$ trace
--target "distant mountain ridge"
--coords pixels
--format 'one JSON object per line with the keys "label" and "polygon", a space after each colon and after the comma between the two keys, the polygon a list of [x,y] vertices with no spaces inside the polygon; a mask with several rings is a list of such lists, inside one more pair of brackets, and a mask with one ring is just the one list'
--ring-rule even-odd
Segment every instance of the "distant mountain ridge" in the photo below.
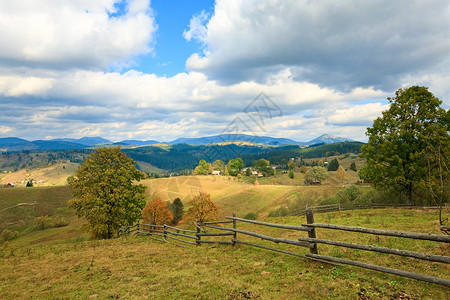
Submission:
{"label": "distant mountain ridge", "polygon": [[[48,150],[58,150],[81,149],[99,145],[109,145],[140,146],[158,144],[162,143],[154,140],[141,141],[139,140],[125,140],[117,143],[113,143],[109,140],[99,137],[84,137],[79,139],[65,138],[46,140],[42,140],[30,141],[15,137],[9,137],[5,138],[0,138],[0,151]],[[293,145],[304,146],[308,146],[321,143],[328,144],[349,141],[354,141],[350,139],[327,134],[322,135],[308,142],[299,142],[285,138],[277,138],[266,136],[258,136],[243,134],[220,134],[222,135],[194,138],[179,138],[170,142],[163,143],[172,145],[183,144],[200,145],[217,144],[231,142],[245,142],[257,144],[277,146]]]}

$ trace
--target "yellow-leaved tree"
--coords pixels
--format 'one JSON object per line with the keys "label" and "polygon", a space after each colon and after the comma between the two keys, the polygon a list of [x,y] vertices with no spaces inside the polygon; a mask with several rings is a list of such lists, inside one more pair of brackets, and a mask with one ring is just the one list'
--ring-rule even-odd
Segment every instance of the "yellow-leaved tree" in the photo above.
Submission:
{"label": "yellow-leaved tree", "polygon": [[210,199],[210,194],[207,193],[200,190],[199,194],[194,196],[192,201],[190,202],[190,206],[186,213],[185,218],[188,221],[203,223],[203,222],[216,221],[220,214],[220,210],[218,206]]}

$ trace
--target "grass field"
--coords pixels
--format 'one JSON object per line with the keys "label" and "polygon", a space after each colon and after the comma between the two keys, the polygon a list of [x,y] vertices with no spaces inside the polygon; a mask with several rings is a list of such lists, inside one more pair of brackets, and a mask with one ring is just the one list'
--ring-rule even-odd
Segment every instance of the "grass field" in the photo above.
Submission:
{"label": "grass field", "polygon": [[[163,299],[448,299],[449,288],[353,267],[338,267],[241,245],[235,247],[203,245],[192,248],[180,248],[172,243],[166,244],[143,237],[125,237],[113,240],[90,241],[16,247],[10,245],[0,251],[0,299],[35,298],[53,299],[58,298],[82,299],[91,298],[107,299],[112,298],[140,299],[144,298]],[[438,229],[435,212],[419,210],[397,210],[369,210],[315,214],[316,221],[379,228],[400,229],[437,233]],[[346,257],[449,279],[450,269],[442,264],[417,261],[379,254],[348,249],[338,250],[319,245],[319,254]],[[403,239],[381,237],[377,242],[376,237],[362,237],[353,233],[339,234],[339,240],[356,242],[367,239],[376,244],[404,248],[436,254],[449,255],[449,246],[425,241],[408,242]],[[238,228],[261,231],[268,235],[292,238],[306,234],[272,228],[260,229],[239,222]],[[267,221],[297,225],[305,222],[304,217],[267,218]],[[336,238],[336,232],[322,230],[317,232],[319,238]],[[287,245],[288,250],[305,253],[306,249]],[[252,239],[257,243],[262,243],[257,239]]]}
{"label": "grass field", "polygon": [[211,194],[211,199],[218,204],[222,212],[222,216],[229,215],[235,212],[239,216],[245,216],[248,212],[253,212],[263,216],[267,215],[270,210],[285,204],[291,196],[307,196],[312,199],[317,199],[320,197],[335,194],[340,187],[331,185],[317,186],[275,185],[264,185],[264,182],[258,186],[248,183],[236,181],[230,178],[215,176],[184,176],[147,180],[142,183],[147,186],[147,197],[159,197],[165,201],[172,201],[178,197],[187,205],[194,195],[198,194],[199,191],[204,191]]}

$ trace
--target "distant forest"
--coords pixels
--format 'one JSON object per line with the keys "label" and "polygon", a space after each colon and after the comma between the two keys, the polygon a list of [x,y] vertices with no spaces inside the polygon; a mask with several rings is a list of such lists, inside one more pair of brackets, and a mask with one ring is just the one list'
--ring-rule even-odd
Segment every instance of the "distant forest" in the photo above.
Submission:
{"label": "distant forest", "polygon": [[[342,142],[331,144],[318,144],[304,148],[297,146],[285,146],[275,147],[229,144],[231,145],[198,145],[178,144],[164,147],[148,146],[121,150],[138,163],[142,162],[150,164],[158,168],[168,171],[177,172],[194,169],[202,159],[212,163],[217,159],[221,159],[226,163],[231,159],[239,157],[243,159],[245,166],[251,166],[253,161],[263,158],[269,160],[271,164],[278,165],[282,167],[287,165],[291,158],[298,158],[302,159],[326,157],[348,153],[359,153],[363,144],[360,142]],[[39,151],[5,152],[0,153],[0,171],[9,170],[14,171],[18,169],[40,167],[45,166],[51,163],[70,160],[71,162],[82,163],[85,157],[94,150],[92,149],[71,149],[73,150]]]}

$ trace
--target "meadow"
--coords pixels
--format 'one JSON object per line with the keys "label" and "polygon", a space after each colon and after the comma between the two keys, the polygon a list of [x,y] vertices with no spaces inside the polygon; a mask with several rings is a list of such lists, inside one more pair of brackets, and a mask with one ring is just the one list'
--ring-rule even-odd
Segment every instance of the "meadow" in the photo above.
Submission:
{"label": "meadow", "polygon": [[[223,299],[445,299],[450,291],[445,287],[350,266],[336,266],[242,245],[203,245],[185,249],[174,243],[162,243],[146,237],[131,236],[110,240],[91,240],[84,228],[85,220],[77,218],[67,206],[67,201],[73,196],[68,186],[44,187],[0,189],[0,227],[19,231],[19,238],[3,243],[0,248],[0,299],[23,298],[66,298],[75,299],[100,298]],[[316,203],[318,198],[335,194],[346,182],[338,182],[332,177],[321,186],[300,186],[303,174],[297,173],[293,180],[283,174],[276,178],[281,181],[294,180],[290,185],[275,184],[268,178],[261,178],[259,186],[255,186],[244,176],[242,182],[215,176],[184,176],[145,180],[141,182],[147,186],[146,198],[159,197],[167,202],[179,197],[187,208],[190,198],[201,190],[209,193],[222,210],[221,220],[235,212],[240,218],[249,212],[257,212],[259,220],[275,223],[297,225],[306,223],[305,217],[267,217],[268,213],[293,199],[303,199],[308,205]],[[416,232],[440,233],[437,212],[433,210],[409,209],[373,209],[314,214],[316,222]],[[447,265],[366,251],[342,248],[319,244],[319,254],[361,261],[442,278],[449,279],[450,269]],[[389,237],[380,237],[318,228],[318,238],[375,245],[449,256],[450,248],[448,244]],[[295,239],[307,234],[270,228],[261,229],[252,224],[238,223],[238,228],[276,237]],[[67,226],[41,230],[35,229],[34,218],[45,215],[66,218]],[[307,249],[289,245],[275,245],[278,249],[304,254]],[[275,247],[257,238],[238,236],[243,240],[268,246]],[[15,206],[21,203],[37,203],[33,206]]]}

